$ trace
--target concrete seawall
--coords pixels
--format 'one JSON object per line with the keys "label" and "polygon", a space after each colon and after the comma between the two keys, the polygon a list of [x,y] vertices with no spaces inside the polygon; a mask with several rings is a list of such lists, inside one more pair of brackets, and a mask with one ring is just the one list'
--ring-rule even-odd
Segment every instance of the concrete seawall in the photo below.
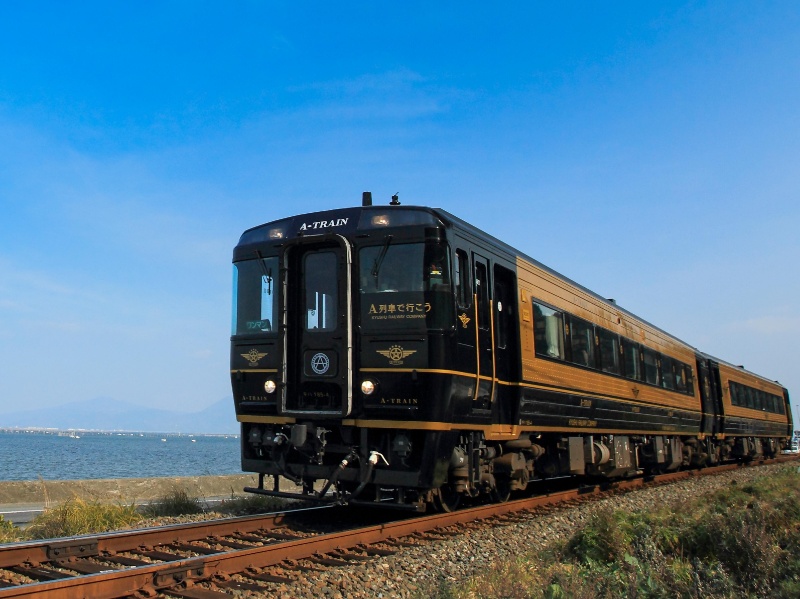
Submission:
{"label": "concrete seawall", "polygon": [[214,497],[229,497],[233,495],[243,495],[242,488],[246,486],[257,486],[258,479],[257,475],[248,475],[182,477],[80,480],[63,481],[51,480],[23,481],[0,481],[0,507],[27,506],[37,506],[48,507],[73,498],[104,503],[120,503],[125,504],[145,502],[165,497],[175,490],[184,490],[188,496],[202,499]]}

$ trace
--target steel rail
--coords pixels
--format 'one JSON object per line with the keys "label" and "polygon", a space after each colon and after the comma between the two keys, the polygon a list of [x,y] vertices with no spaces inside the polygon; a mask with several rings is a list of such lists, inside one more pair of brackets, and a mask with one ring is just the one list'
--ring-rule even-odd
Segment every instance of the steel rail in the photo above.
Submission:
{"label": "steel rail", "polygon": [[283,524],[283,520],[295,512],[283,512],[272,514],[229,518],[146,528],[28,542],[0,545],[0,568],[12,567],[23,563],[36,564],[73,557],[93,557],[103,552],[114,553],[132,550],[144,546],[162,545],[182,541],[200,540],[210,536],[219,536],[277,528]]}
{"label": "steel rail", "polygon": [[[667,483],[698,476],[711,475],[744,467],[737,464],[698,470],[686,471],[619,481],[604,485],[596,485],[495,504],[484,505],[449,513],[436,514],[340,532],[281,542],[265,546],[234,550],[127,569],[0,589],[0,599],[15,597],[48,597],[52,599],[71,597],[83,597],[87,599],[112,599],[137,594],[151,594],[157,591],[179,588],[190,588],[199,582],[225,579],[232,574],[255,568],[266,568],[290,560],[297,560],[331,552],[384,542],[394,539],[540,507],[608,492],[634,489],[655,483]],[[794,456],[762,461],[752,465],[766,465],[798,459]],[[254,518],[244,518],[239,520],[244,523]],[[69,562],[64,562],[62,567],[69,568]],[[135,546],[142,545],[141,537]],[[154,533],[158,529],[143,531]]]}

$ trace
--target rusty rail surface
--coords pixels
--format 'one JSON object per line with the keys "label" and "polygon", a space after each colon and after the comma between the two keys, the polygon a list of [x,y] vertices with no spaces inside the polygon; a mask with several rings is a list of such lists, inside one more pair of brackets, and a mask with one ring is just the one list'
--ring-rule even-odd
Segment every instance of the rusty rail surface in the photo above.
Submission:
{"label": "rusty rail surface", "polygon": [[[46,581],[0,588],[0,598],[25,597],[112,599],[134,595],[140,597],[153,596],[160,592],[189,599],[205,599],[231,597],[226,592],[195,586],[201,583],[209,583],[217,588],[260,590],[266,592],[266,587],[229,580],[232,574],[242,574],[254,581],[266,581],[271,577],[257,571],[293,560],[315,558],[349,549],[358,548],[370,555],[382,555],[380,548],[370,551],[370,546],[402,538],[548,505],[651,485],[668,483],[696,476],[715,474],[744,467],[738,464],[620,481],[608,484],[584,487],[497,504],[483,505],[454,512],[429,515],[338,532],[301,538],[279,532],[287,514],[237,518],[41,542],[0,547],[0,568],[35,578],[51,578]],[[191,540],[210,539],[223,549],[212,549],[189,544]],[[752,464],[764,465],[796,460],[797,456],[783,456]],[[166,552],[164,548],[203,553],[192,558]],[[134,557],[118,555],[131,552],[159,562],[147,563]],[[342,559],[326,558],[319,563],[343,564]],[[95,562],[91,558],[125,568],[118,569]],[[270,543],[257,546],[245,545],[241,541]],[[443,534],[458,534],[447,530]],[[0,580],[0,586],[10,584]]]}

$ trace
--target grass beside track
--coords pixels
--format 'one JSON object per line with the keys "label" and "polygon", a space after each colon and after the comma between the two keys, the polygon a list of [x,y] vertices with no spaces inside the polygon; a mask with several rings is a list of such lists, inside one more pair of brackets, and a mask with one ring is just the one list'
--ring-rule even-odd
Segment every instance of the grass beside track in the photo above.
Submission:
{"label": "grass beside track", "polygon": [[[201,514],[205,512],[201,498],[192,497],[183,489],[176,488],[164,496],[142,506],[134,504],[111,504],[74,497],[36,516],[27,528],[20,528],[0,516],[0,543],[4,543],[98,533],[131,528],[149,523],[155,519]],[[214,507],[213,513],[218,515],[241,516],[268,512],[287,507],[287,502],[263,496],[232,496]]]}
{"label": "grass beside track", "polygon": [[431,596],[435,599],[538,599],[651,598],[674,597],[697,598],[800,598],[800,474],[796,465],[788,465],[768,477],[761,477],[746,485],[733,484],[724,490],[694,500],[665,505],[649,511],[629,512],[608,509],[595,514],[586,525],[542,555],[523,555],[512,561],[496,563],[491,571],[478,575],[466,583],[444,584]]}

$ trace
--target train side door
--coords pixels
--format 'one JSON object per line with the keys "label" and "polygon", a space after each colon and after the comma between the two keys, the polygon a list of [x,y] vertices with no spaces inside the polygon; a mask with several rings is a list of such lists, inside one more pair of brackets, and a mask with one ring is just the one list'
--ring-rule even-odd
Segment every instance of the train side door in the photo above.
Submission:
{"label": "train side door", "polygon": [[282,398],[278,413],[288,415],[300,415],[311,414],[342,417],[348,415],[352,408],[352,329],[350,303],[350,273],[352,261],[349,244],[343,237],[335,236],[319,241],[310,240],[287,248],[284,257],[284,279],[281,334],[283,343],[282,377],[283,381]]}
{"label": "train side door", "polygon": [[[456,327],[457,335],[457,351],[456,362],[460,371],[476,374],[477,370],[476,353],[477,342],[473,288],[473,275],[471,267],[469,252],[460,248],[456,249],[454,262],[455,268],[456,300],[458,322]],[[470,401],[474,395],[474,387],[469,393]]]}
{"label": "train side door", "polygon": [[708,362],[710,378],[711,390],[715,411],[718,415],[719,428],[716,432],[719,434],[725,434],[725,412],[723,408],[723,391],[718,363],[710,359]]}
{"label": "train side door", "polygon": [[478,361],[478,378],[473,405],[473,409],[484,410],[490,410],[494,395],[495,364],[493,346],[493,337],[494,333],[492,321],[493,311],[489,273],[489,260],[473,252],[474,295],[477,338],[476,357]]}
{"label": "train side door", "polygon": [[513,272],[499,265],[494,265],[494,300],[493,305],[494,317],[494,351],[496,388],[495,392],[499,400],[499,422],[510,422],[515,419],[513,398],[516,387],[507,385],[519,380],[519,331],[517,315],[517,308],[516,277]]}
{"label": "train side door", "polygon": [[707,361],[701,357],[697,357],[697,362],[702,414],[700,431],[709,435],[717,435],[720,431],[721,425],[717,399],[715,396],[715,385],[712,379],[712,375]]}

